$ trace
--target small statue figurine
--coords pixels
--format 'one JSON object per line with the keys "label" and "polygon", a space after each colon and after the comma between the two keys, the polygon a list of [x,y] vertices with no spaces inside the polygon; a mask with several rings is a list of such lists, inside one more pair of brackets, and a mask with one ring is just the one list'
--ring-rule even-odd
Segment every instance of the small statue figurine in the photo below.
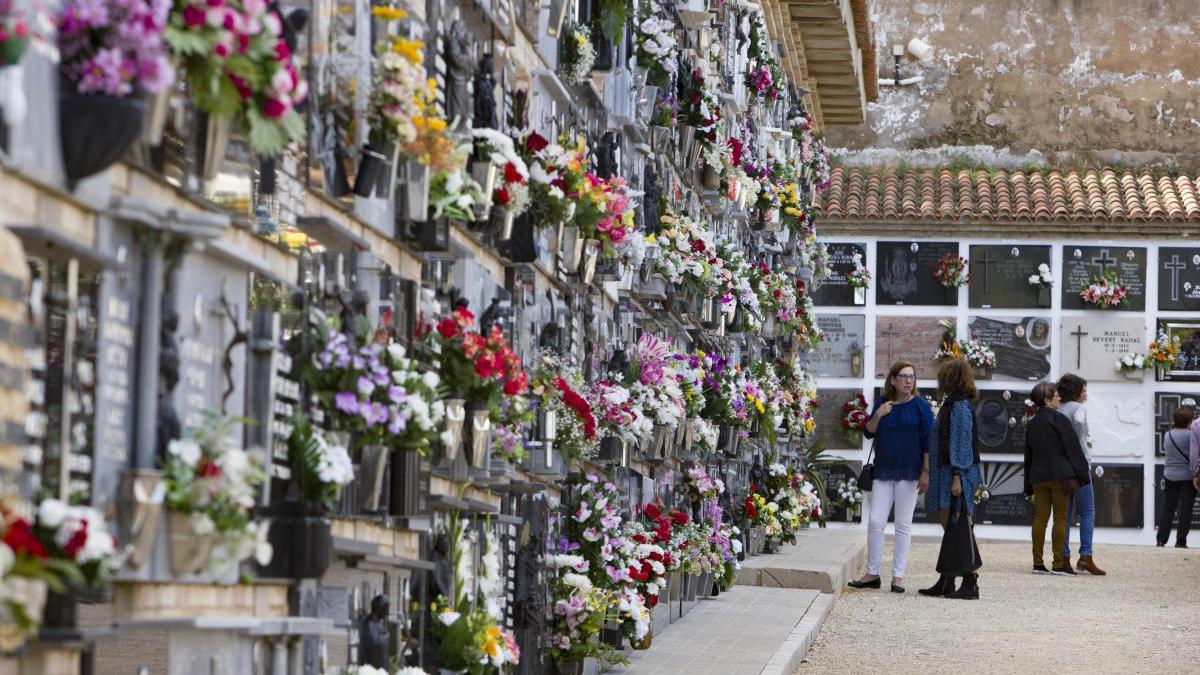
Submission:
{"label": "small statue figurine", "polygon": [[643,218],[643,225],[642,230],[647,233],[656,234],[660,229],[660,217],[658,212],[659,192],[656,170],[651,166],[647,164],[643,176],[643,193],[641,213]]}
{"label": "small statue figurine", "polygon": [[390,601],[387,595],[378,594],[371,600],[369,613],[360,620],[359,629],[359,664],[372,666],[378,668],[388,668],[392,665],[389,652],[390,640],[390,633],[388,625],[388,617],[390,606]]}
{"label": "small statue figurine", "polygon": [[496,104],[494,92],[495,84],[493,73],[493,55],[486,52],[480,59],[475,75],[474,84],[474,111],[473,128],[497,128]]}
{"label": "small statue figurine", "polygon": [[452,122],[456,119],[466,121],[471,114],[472,105],[468,97],[468,87],[472,65],[472,48],[470,36],[465,23],[460,19],[452,23],[450,33],[446,41],[446,51],[445,55],[447,67],[446,106],[447,117]]}

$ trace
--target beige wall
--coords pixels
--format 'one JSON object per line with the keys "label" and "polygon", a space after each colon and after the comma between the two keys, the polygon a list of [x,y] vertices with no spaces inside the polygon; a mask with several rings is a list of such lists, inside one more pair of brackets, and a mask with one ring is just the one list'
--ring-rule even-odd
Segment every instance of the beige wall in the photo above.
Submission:
{"label": "beige wall", "polygon": [[[867,126],[832,129],[831,144],[852,149],[883,148],[912,149],[983,144],[1022,153],[1032,149],[1047,153],[1116,150],[1126,154],[1146,151],[1172,154],[1179,163],[1191,167],[1200,162],[1200,17],[1196,0],[870,0],[870,14],[875,26],[881,75],[892,77],[891,45],[919,36],[935,48],[931,64],[919,64],[910,56],[904,57],[903,76],[922,74],[926,81],[910,87],[880,87],[879,101],[869,106]],[[1151,160],[1151,156],[1107,157],[1136,164]]]}

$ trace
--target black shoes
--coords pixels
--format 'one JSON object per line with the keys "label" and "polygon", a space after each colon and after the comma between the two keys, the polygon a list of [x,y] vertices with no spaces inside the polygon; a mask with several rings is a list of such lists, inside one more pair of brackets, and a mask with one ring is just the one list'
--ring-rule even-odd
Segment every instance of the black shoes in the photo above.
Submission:
{"label": "black shoes", "polygon": [[1075,570],[1068,563],[1063,565],[1053,567],[1050,574],[1057,576],[1075,576],[1076,574]]}
{"label": "black shoes", "polygon": [[848,582],[847,586],[856,589],[881,589],[881,578],[877,578],[870,581],[853,580]]}
{"label": "black shoes", "polygon": [[918,594],[929,597],[940,597],[955,591],[955,577],[949,577],[942,575],[934,585],[928,588],[918,590]]}
{"label": "black shoes", "polygon": [[1032,568],[1032,574],[1047,575],[1051,572],[1042,564],[1035,564]]}
{"label": "black shoes", "polygon": [[905,588],[896,584],[894,582],[890,584],[890,589],[892,593],[899,593],[901,594],[905,592]]}
{"label": "black shoes", "polygon": [[972,574],[963,578],[963,584],[956,590],[946,593],[943,597],[954,599],[979,599],[980,595],[977,574]]}

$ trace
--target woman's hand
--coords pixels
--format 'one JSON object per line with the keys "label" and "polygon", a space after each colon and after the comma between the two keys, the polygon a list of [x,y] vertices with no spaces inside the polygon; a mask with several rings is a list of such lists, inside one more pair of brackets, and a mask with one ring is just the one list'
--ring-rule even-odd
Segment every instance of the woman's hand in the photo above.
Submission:
{"label": "woman's hand", "polygon": [[1200,475],[1194,475],[1192,481],[1193,479],[1194,488],[1195,486],[1196,490],[1200,491]]}
{"label": "woman's hand", "polygon": [[886,417],[892,411],[893,405],[893,401],[887,401],[881,404],[875,415],[878,418]]}
{"label": "woman's hand", "polygon": [[929,472],[928,468],[923,468],[918,481],[918,490],[919,494],[923,494],[927,492],[929,484]]}
{"label": "woman's hand", "polygon": [[962,491],[961,480],[959,476],[954,476],[951,488],[952,495],[957,496],[961,495]]}

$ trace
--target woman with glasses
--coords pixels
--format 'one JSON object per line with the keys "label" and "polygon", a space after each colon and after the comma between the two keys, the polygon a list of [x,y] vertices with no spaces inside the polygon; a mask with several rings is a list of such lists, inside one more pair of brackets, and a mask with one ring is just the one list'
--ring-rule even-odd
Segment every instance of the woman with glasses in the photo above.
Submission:
{"label": "woman with glasses", "polygon": [[891,592],[904,593],[903,582],[911,540],[911,527],[918,494],[926,490],[929,479],[928,449],[933,423],[932,407],[927,400],[918,395],[914,365],[907,361],[898,361],[890,368],[884,387],[883,397],[875,401],[872,415],[866,425],[865,437],[873,439],[874,477],[870,503],[868,531],[868,556],[866,573],[861,579],[849,582],[851,588],[881,588],[880,573],[883,553],[884,531],[890,510],[895,509],[895,529]]}
{"label": "woman with glasses", "polygon": [[[1067,522],[1066,513],[1070,496],[1090,482],[1088,464],[1081,447],[1080,440],[1069,419],[1057,411],[1062,400],[1054,384],[1043,382],[1035,386],[1030,395],[1036,410],[1026,427],[1024,471],[1025,493],[1034,498],[1034,517],[1032,529],[1033,574],[1075,575],[1074,571],[1063,556]],[[1052,539],[1053,566],[1048,571],[1044,564],[1045,529],[1053,516]]]}

